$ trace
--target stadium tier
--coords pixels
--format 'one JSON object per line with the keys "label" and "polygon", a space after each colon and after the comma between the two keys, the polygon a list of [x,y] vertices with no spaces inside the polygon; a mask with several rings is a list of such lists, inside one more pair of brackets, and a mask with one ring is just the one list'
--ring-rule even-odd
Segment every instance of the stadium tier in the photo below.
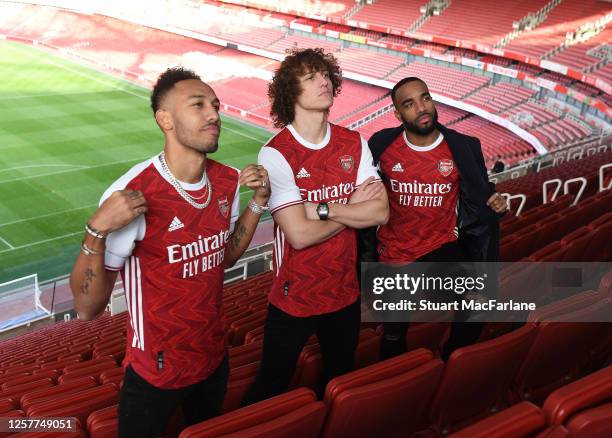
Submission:
{"label": "stadium tier", "polygon": [[464,0],[457,2],[450,2],[450,6],[438,16],[433,16],[418,29],[419,33],[442,36],[448,38],[485,43],[492,46],[513,30],[513,22],[518,21],[531,12],[535,12],[543,7],[549,0],[512,0],[495,3],[494,7],[485,0]]}
{"label": "stadium tier", "polygon": [[473,104],[494,113],[498,113],[524,102],[533,97],[536,93],[535,91],[515,84],[504,82],[498,82],[497,84],[480,89],[465,99],[465,102]]}
{"label": "stadium tier", "polygon": [[538,26],[534,30],[522,32],[519,36],[503,48],[507,50],[520,52],[533,57],[542,57],[565,42],[567,33],[576,31],[583,23],[594,22],[610,11],[610,6],[606,1],[592,0],[564,0],[547,13],[547,18]]}
{"label": "stadium tier", "polygon": [[417,61],[401,67],[388,76],[388,80],[392,82],[397,81],[408,76],[416,76],[422,78],[428,85],[433,92],[443,94],[455,99],[460,99],[472,93],[488,84],[491,80],[483,76],[475,75],[460,70]]}
{"label": "stadium tier", "polygon": [[350,17],[354,21],[370,23],[398,30],[407,30],[421,15],[419,8],[425,4],[422,0],[378,0],[372,4],[366,5]]}
{"label": "stadium tier", "polygon": [[379,79],[385,78],[389,73],[398,68],[406,62],[405,58],[399,56],[389,55],[381,53],[374,55],[370,52],[355,48],[346,48],[336,54],[343,69],[350,71],[367,75]]}

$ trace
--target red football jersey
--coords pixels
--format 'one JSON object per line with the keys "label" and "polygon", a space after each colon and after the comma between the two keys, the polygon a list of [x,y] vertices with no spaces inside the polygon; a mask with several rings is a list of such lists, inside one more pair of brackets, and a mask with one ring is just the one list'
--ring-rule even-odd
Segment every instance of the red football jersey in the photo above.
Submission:
{"label": "red football jersey", "polygon": [[457,205],[459,194],[459,174],[448,146],[442,135],[430,146],[421,147],[409,144],[404,132],[383,153],[379,163],[379,167],[384,176],[389,200],[390,211],[389,222],[378,229],[378,250],[381,262],[410,262],[457,238]]}
{"label": "red football jersey", "polygon": [[[124,228],[113,233],[108,237],[105,261],[107,269],[122,271],[129,314],[126,355],[124,365],[130,364],[137,373],[154,386],[161,388],[179,388],[204,380],[218,367],[226,353],[226,332],[222,318],[222,295],[225,246],[230,233],[230,226],[238,213],[238,170],[207,159],[207,173],[212,185],[211,203],[204,209],[196,209],[181,197],[162,172],[158,156],[136,166],[112,185],[104,195],[103,200],[113,192],[125,188],[142,191],[148,203],[148,211]],[[181,184],[201,202],[207,198],[203,180],[200,184]]]}
{"label": "red football jersey", "polygon": [[[269,201],[273,213],[285,207],[306,201],[315,203],[324,202],[347,203],[356,186],[370,176],[378,177],[367,144],[358,133],[345,128],[330,124],[325,138],[321,144],[311,144],[299,136],[292,126],[285,128],[269,141],[259,154],[259,161],[269,172],[273,195]],[[294,316],[303,317],[336,311],[350,305],[358,298],[359,292],[356,269],[356,231],[348,227],[335,236],[321,243],[299,250],[291,248],[279,226],[275,224],[274,235],[274,277],[269,299],[273,305]]]}

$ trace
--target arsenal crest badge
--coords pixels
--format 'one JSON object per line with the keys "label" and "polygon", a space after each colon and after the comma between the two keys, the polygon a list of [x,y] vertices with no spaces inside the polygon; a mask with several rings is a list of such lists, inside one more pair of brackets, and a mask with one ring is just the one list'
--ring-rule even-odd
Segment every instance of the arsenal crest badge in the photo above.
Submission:
{"label": "arsenal crest badge", "polygon": [[228,217],[230,208],[229,203],[226,196],[225,198],[224,198],[220,199],[219,198],[218,203],[219,209],[222,215],[226,218]]}
{"label": "arsenal crest badge", "polygon": [[444,176],[448,176],[452,173],[453,169],[453,161],[451,160],[440,160],[438,164],[438,169],[440,173]]}
{"label": "arsenal crest badge", "polygon": [[348,155],[344,155],[339,158],[340,165],[343,170],[347,172],[351,172],[353,169],[354,165],[354,161],[352,156]]}

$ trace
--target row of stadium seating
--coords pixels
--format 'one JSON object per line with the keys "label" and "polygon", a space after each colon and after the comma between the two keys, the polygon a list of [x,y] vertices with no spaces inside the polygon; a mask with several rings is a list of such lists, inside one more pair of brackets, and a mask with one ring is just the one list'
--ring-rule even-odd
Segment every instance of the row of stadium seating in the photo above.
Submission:
{"label": "row of stadium seating", "polygon": [[[376,363],[380,338],[372,329],[362,329],[357,354],[357,371],[338,378],[328,384],[324,403],[337,418],[328,417],[325,436],[372,436],[373,431],[387,430],[390,434],[418,430],[428,426],[439,432],[456,431],[481,419],[490,413],[524,400],[540,403],[548,397],[544,409],[558,396],[552,392],[567,380],[576,378],[599,362],[601,353],[607,354],[610,344],[606,343],[610,333],[598,324],[563,324],[546,322],[552,315],[566,314],[566,320],[572,312],[608,312],[612,309],[609,278],[603,281],[599,292],[581,293],[581,300],[571,299],[541,308],[530,317],[532,323],[503,335],[457,350],[445,365],[428,350],[419,347],[423,342],[437,354],[448,329],[448,323],[413,324],[407,336],[411,352],[392,360]],[[82,426],[87,425],[92,437],[110,436],[116,432],[116,406],[122,373],[113,357],[103,356],[65,365],[67,359],[44,362],[39,355],[35,363],[40,367],[27,369],[13,362],[2,370],[3,381],[0,402],[3,416],[76,416]],[[255,376],[261,355],[261,340],[253,340],[248,344],[230,349],[230,379],[224,409],[226,413],[235,410]],[[97,321],[64,323],[29,335],[30,339],[38,338],[42,349],[44,338],[48,349],[54,334],[64,334],[75,346],[87,338],[98,343],[108,336],[119,337],[126,318],[124,314],[114,317],[105,316]],[[321,359],[317,343],[313,337],[302,351],[291,387],[306,387],[315,390],[320,377]],[[248,296],[254,304],[259,294],[243,295],[250,292],[265,291],[269,286],[269,275],[263,275],[234,287],[229,296],[240,297],[242,304]],[[184,434],[194,432],[245,413],[241,410],[188,429]],[[550,367],[560,354],[565,358],[562,364]],[[425,369],[407,373],[426,364]],[[7,350],[3,342],[2,355]],[[362,390],[344,392],[351,388]],[[352,421],[346,421],[354,413]]]}
{"label": "row of stadium seating", "polygon": [[[436,378],[443,374],[443,381],[453,383],[459,372],[465,372],[471,351],[464,351],[463,361],[452,362],[453,368],[442,371],[442,363],[426,350],[420,349],[335,379],[328,385],[323,402],[318,401],[313,391],[301,388],[187,428],[180,434],[181,438],[199,438],[231,435],[288,437],[330,437],[341,436],[368,437],[382,434],[386,436],[404,436],[419,430],[427,419],[427,407],[432,401],[439,404],[448,401],[437,399],[434,391]],[[607,367],[554,391],[546,400],[541,408],[529,402],[518,403],[451,435],[455,438],[534,435],[539,432],[538,437],[555,436],[590,437],[599,432],[609,431],[608,419],[612,412],[609,396],[612,368]],[[86,423],[93,438],[105,437],[117,431],[113,420],[116,415],[116,405],[91,414]],[[456,391],[466,387],[464,382]],[[508,368],[504,362],[502,368]]]}

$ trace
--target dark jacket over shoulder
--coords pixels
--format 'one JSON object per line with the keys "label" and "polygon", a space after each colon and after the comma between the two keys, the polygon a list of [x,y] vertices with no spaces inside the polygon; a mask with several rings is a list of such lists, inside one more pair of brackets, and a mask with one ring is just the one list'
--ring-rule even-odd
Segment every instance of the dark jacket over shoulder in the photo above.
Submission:
{"label": "dark jacket over shoulder", "polygon": [[[448,145],[460,175],[460,190],[458,216],[459,242],[465,251],[474,261],[496,261],[498,257],[499,245],[499,216],[485,204],[495,190],[494,184],[489,182],[480,143],[478,139],[438,125],[438,130],[443,134]],[[403,126],[380,130],[369,139],[369,144],[376,166],[385,150],[403,131]],[[359,247],[360,261],[377,261],[375,228],[360,231]]]}

